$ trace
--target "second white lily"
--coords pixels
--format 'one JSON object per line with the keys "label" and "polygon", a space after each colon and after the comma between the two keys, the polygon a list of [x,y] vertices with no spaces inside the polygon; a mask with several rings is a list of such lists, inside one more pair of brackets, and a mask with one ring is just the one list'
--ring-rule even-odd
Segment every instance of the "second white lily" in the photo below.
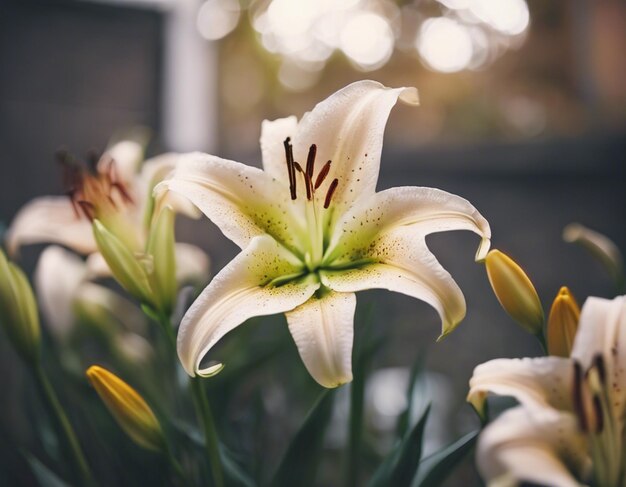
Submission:
{"label": "second white lily", "polygon": [[517,359],[496,359],[480,365],[476,368],[470,383],[469,401],[482,413],[488,393],[514,397],[521,405],[505,412],[484,430],[479,441],[477,456],[479,469],[490,485],[502,485],[502,478],[510,479],[513,486],[523,482],[556,487],[575,487],[589,483],[601,487],[622,487],[626,485],[626,345],[626,296],[621,296],[611,300],[590,297],[583,307],[571,358],[549,357]]}
{"label": "second white lily", "polygon": [[425,245],[425,236],[435,231],[471,230],[483,238],[476,259],[483,259],[489,247],[490,230],[487,221],[463,198],[432,188],[400,187],[376,193],[384,128],[391,109],[398,100],[417,105],[417,91],[413,88],[389,89],[371,80],[351,84],[320,103],[298,122],[294,116],[262,124],[261,146],[264,170],[204,154],[182,155],[172,176],[156,186],[157,193],[174,192],[188,198],[243,250],[215,277],[183,317],[178,337],[178,354],[188,374],[210,375],[221,370],[221,365],[202,366],[203,358],[218,340],[250,317],[286,312],[289,328],[307,369],[316,381],[326,387],[335,387],[352,380],[351,359],[356,291],[373,288],[387,289],[424,300],[435,308],[442,319],[442,336],[452,331],[465,315],[465,301],[458,286]]}

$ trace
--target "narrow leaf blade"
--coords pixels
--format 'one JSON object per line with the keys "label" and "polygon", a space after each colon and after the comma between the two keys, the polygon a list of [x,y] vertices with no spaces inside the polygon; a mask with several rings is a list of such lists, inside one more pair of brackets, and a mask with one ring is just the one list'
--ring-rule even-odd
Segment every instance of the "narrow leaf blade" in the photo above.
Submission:
{"label": "narrow leaf blade", "polygon": [[419,466],[418,472],[413,481],[410,487],[435,487],[441,484],[454,469],[469,453],[475,445],[479,431],[474,431],[465,435],[450,445],[424,459]]}
{"label": "narrow leaf blade", "polygon": [[34,476],[41,487],[70,487],[69,484],[64,481],[60,478],[51,470],[34,456],[26,452],[24,455],[29,465]]}
{"label": "narrow leaf blade", "polygon": [[415,474],[418,468],[421,456],[423,435],[431,406],[428,406],[420,419],[416,424],[400,443],[396,446],[379,467],[370,482],[370,487],[384,487],[394,485],[409,485]]}
{"label": "narrow leaf blade", "polygon": [[328,390],[323,392],[307,416],[303,424],[292,440],[270,485],[274,487],[287,487],[297,485],[301,487],[310,486],[314,484],[316,469],[320,459],[325,429],[330,420],[334,395],[334,391]]}

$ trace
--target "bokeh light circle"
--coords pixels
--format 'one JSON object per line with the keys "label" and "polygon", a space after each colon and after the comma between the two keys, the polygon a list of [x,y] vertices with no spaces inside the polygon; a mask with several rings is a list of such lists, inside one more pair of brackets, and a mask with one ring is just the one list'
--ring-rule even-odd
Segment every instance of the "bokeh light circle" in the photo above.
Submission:
{"label": "bokeh light circle", "polygon": [[446,73],[453,73],[467,68],[471,62],[473,54],[472,39],[467,27],[449,18],[441,17],[427,20],[423,23],[416,39],[416,47],[421,58],[430,69]]}
{"label": "bokeh light circle", "polygon": [[341,33],[340,40],[340,49],[360,68],[366,70],[372,70],[382,66],[391,56],[394,46],[394,35],[388,22],[384,17],[372,12],[359,12],[349,19]]}

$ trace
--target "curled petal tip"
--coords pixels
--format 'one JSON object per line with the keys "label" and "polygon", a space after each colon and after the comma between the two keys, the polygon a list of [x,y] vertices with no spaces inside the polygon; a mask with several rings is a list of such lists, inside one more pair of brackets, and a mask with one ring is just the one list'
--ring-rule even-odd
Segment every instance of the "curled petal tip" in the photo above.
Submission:
{"label": "curled petal tip", "polygon": [[339,378],[334,382],[329,384],[320,384],[329,389],[337,388],[348,383],[352,382],[353,378],[352,374],[349,374],[351,375],[345,377]]}
{"label": "curled petal tip", "polygon": [[438,337],[435,342],[440,342],[444,340],[458,325],[460,323],[455,323],[453,324],[444,324],[444,328],[442,332]]}
{"label": "curled petal tip", "polygon": [[486,237],[481,240],[475,256],[475,261],[478,263],[483,263],[490,249],[490,238]]}
{"label": "curled petal tip", "polygon": [[212,377],[216,375],[221,372],[224,367],[224,363],[214,363],[209,366],[204,368],[197,368],[196,371],[197,376],[204,378]]}
{"label": "curled petal tip", "polygon": [[407,104],[416,106],[420,104],[419,95],[417,88],[413,87],[407,87],[403,88],[400,94],[399,99],[403,102]]}
{"label": "curled petal tip", "polygon": [[487,396],[487,393],[483,391],[476,392],[471,392],[467,394],[466,400],[472,407],[476,412],[482,421],[486,419],[486,415],[485,404]]}

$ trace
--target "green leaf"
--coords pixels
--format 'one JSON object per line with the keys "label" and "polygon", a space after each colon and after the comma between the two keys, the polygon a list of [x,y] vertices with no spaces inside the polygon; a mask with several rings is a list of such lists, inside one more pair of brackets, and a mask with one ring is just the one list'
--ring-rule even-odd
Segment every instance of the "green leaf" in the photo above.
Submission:
{"label": "green leaf", "polygon": [[23,453],[29,465],[34,476],[41,487],[70,487],[69,484],[62,480],[52,471],[35,457],[28,453]]}
{"label": "green leaf", "polygon": [[225,480],[226,485],[230,487],[256,487],[256,483],[252,479],[248,473],[241,467],[235,458],[235,455],[227,448],[222,444],[220,444],[220,455],[224,472]]}
{"label": "green leaf", "polygon": [[326,390],[320,396],[308,414],[303,424],[292,440],[270,484],[273,487],[290,487],[294,486],[305,487],[314,485],[315,475],[320,458],[325,430],[331,418],[334,390]]}
{"label": "green leaf", "polygon": [[359,483],[359,468],[361,460],[361,454],[363,427],[364,397],[366,380],[372,360],[377,352],[381,349],[385,340],[381,337],[372,337],[371,310],[371,305],[365,317],[365,324],[362,331],[362,337],[355,353],[353,380],[350,386],[350,409],[349,432],[349,441],[347,467],[347,486],[356,487]]}
{"label": "green leaf", "polygon": [[422,443],[425,426],[430,410],[430,406],[428,406],[420,419],[414,427],[396,447],[390,453],[376,471],[369,484],[370,487],[405,486],[409,485],[417,470],[420,460],[422,448]]}
{"label": "green leaf", "polygon": [[418,355],[411,369],[407,389],[407,404],[406,409],[402,412],[398,418],[396,429],[397,431],[398,438],[403,438],[410,426],[411,412],[414,405],[415,392],[418,385],[418,381],[421,377],[424,368],[426,356],[422,351]]}
{"label": "green leaf", "polygon": [[454,469],[466,456],[474,447],[479,431],[472,431],[450,445],[435,453],[429,456],[420,462],[418,472],[413,481],[410,487],[434,487],[439,486]]}
{"label": "green leaf", "polygon": [[[225,482],[228,487],[256,487],[256,483],[244,469],[239,464],[234,453],[221,442],[219,448],[222,465],[224,470]],[[175,420],[170,423],[172,431],[177,437],[182,439],[193,447],[198,452],[203,456],[205,452],[205,440],[196,427],[182,420]]]}

